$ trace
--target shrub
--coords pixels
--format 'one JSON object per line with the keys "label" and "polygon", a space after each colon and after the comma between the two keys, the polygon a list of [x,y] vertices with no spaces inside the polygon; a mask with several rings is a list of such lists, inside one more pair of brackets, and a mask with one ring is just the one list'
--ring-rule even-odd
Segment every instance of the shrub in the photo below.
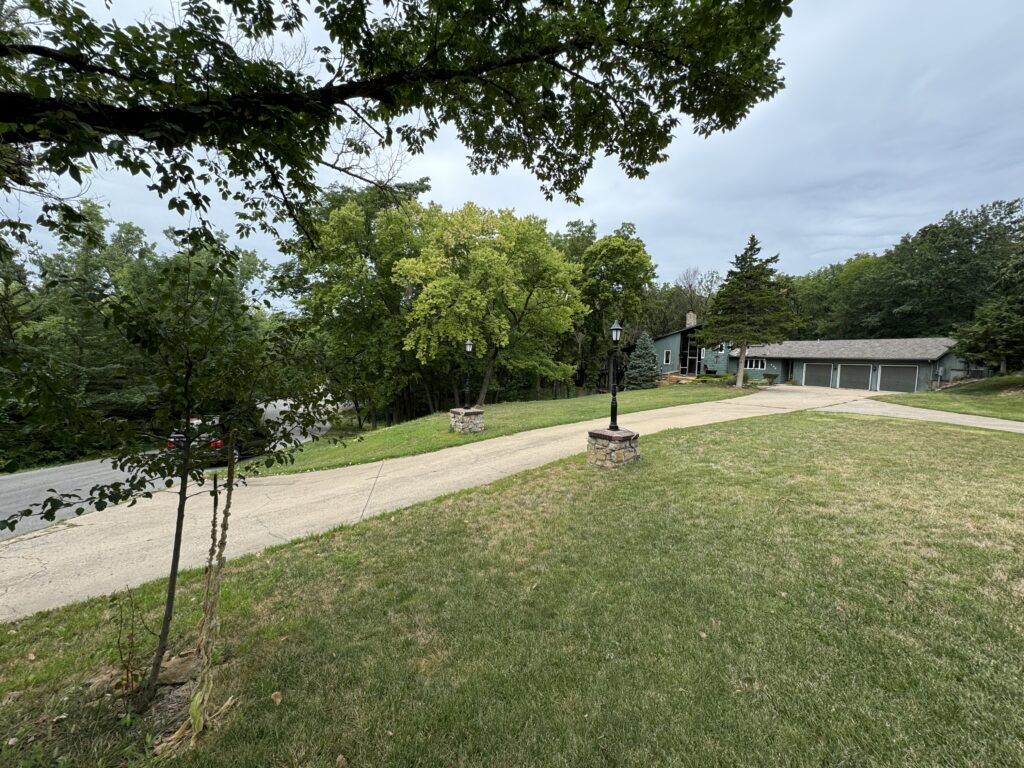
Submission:
{"label": "shrub", "polygon": [[736,374],[699,374],[696,378],[697,381],[720,383],[728,385],[735,384],[736,378]]}
{"label": "shrub", "polygon": [[763,381],[764,379],[769,385],[773,385],[778,378],[779,378],[779,374],[771,372],[762,374]]}
{"label": "shrub", "polygon": [[623,389],[647,389],[655,387],[660,376],[660,369],[658,364],[657,355],[652,339],[647,333],[643,333],[638,339],[624,378]]}

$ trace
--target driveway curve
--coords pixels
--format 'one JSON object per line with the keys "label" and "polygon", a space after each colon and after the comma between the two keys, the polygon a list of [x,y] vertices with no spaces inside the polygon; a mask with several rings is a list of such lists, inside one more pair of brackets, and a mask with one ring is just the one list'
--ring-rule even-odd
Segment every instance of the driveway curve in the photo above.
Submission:
{"label": "driveway curve", "polygon": [[[586,431],[607,425],[604,419],[533,430],[418,455],[305,474],[255,478],[235,492],[228,556],[234,557],[443,495],[483,484],[586,450]],[[138,585],[168,574],[176,499],[172,492],[161,492],[133,507],[118,506],[0,542],[0,621],[10,621],[29,614]],[[851,403],[876,393],[809,387],[774,386],[740,398],[670,407],[628,414],[620,419],[622,426],[642,434]],[[180,567],[203,566],[209,541],[210,501],[205,495],[193,499],[185,525]]]}

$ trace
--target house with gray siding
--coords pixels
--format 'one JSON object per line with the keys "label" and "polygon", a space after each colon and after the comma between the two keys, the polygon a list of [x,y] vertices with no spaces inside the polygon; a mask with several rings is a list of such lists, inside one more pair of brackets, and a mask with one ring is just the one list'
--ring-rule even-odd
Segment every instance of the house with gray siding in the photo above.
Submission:
{"label": "house with gray siding", "polygon": [[[967,364],[953,353],[954,340],[946,337],[907,339],[878,339],[787,341],[775,344],[753,345],[748,349],[744,376],[752,380],[764,378],[765,374],[774,373],[776,380],[810,386],[908,392],[925,390],[969,375]],[[706,372],[737,373],[739,351],[724,344],[707,351],[703,362]]]}

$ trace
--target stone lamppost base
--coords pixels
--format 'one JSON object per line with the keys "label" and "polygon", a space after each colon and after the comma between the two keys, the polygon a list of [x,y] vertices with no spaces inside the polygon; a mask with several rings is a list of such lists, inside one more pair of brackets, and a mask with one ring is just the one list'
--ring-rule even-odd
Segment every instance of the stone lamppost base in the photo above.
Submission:
{"label": "stone lamppost base", "polygon": [[484,410],[475,408],[455,408],[450,410],[450,430],[457,433],[476,433],[484,431]]}
{"label": "stone lamppost base", "polygon": [[600,429],[588,432],[587,461],[589,466],[613,468],[631,463],[639,459],[638,433],[624,429],[614,430]]}

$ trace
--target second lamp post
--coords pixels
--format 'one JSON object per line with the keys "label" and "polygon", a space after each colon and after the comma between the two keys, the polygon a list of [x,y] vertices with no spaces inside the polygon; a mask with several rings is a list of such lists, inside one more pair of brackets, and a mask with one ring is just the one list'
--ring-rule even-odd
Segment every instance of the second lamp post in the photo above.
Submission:
{"label": "second lamp post", "polygon": [[464,344],[467,357],[466,362],[465,387],[465,395],[463,407],[467,409],[471,407],[469,402],[470,398],[470,366],[474,344],[472,339],[467,339]]}
{"label": "second lamp post", "polygon": [[612,338],[614,345],[609,372],[610,377],[611,399],[611,414],[610,423],[608,429],[612,431],[618,431],[617,418],[617,362],[620,340],[623,329],[618,320],[615,320],[610,329]]}

